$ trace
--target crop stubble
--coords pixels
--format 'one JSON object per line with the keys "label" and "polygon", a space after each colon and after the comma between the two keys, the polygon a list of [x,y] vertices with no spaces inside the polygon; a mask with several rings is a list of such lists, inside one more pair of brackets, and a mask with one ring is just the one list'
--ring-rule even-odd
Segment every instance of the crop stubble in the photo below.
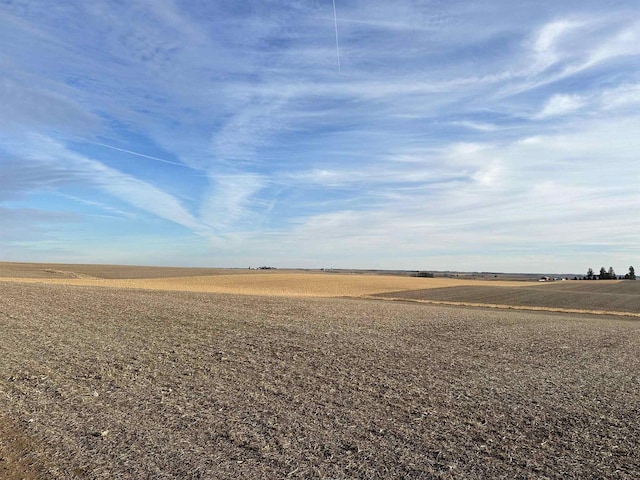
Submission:
{"label": "crop stubble", "polygon": [[363,300],[229,295],[3,282],[0,286],[0,403],[4,423],[32,442],[32,451],[20,454],[23,465],[34,464],[33,478],[299,478],[638,478],[640,471],[636,450],[640,442],[639,323],[615,318],[453,308]]}
{"label": "crop stubble", "polygon": [[[484,285],[488,282],[477,280],[458,280],[445,278],[427,279],[413,277],[346,274],[330,274],[291,272],[282,273],[234,272],[233,274],[203,275],[180,277],[124,278],[85,278],[76,276],[36,278],[19,278],[23,283],[42,283],[59,285],[92,286],[115,288],[164,290],[273,296],[299,296],[306,297],[313,296],[326,297],[372,295],[387,292],[402,291],[420,288],[434,288],[464,285]],[[490,282],[497,286],[502,285],[517,288],[525,282]],[[15,282],[18,278],[2,276],[0,271],[0,282]]]}
{"label": "crop stubble", "polygon": [[541,284],[528,281],[494,280],[490,281],[464,278],[420,278],[403,275],[342,274],[295,270],[263,271],[236,269],[218,269],[97,265],[28,264],[0,262],[0,282],[38,283],[95,287],[219,293],[270,296],[305,297],[345,297],[376,298],[458,306],[481,306],[493,308],[600,314],[640,317],[640,282],[626,281],[588,282],[582,281],[554,282]]}

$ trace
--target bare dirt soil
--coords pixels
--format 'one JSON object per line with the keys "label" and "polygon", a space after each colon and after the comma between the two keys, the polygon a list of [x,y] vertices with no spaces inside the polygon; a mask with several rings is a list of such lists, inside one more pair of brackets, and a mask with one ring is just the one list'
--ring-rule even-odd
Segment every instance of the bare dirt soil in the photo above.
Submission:
{"label": "bare dirt soil", "polygon": [[440,288],[424,289],[378,294],[382,297],[411,300],[499,305],[503,306],[540,307],[552,309],[568,309],[575,310],[640,314],[640,281],[579,281],[577,282],[559,282],[541,285],[530,284],[515,288],[511,287],[496,287],[492,285],[455,286]]}
{"label": "bare dirt soil", "polygon": [[14,478],[93,479],[130,478],[469,478],[601,478],[640,479],[640,322],[621,318],[464,308],[356,299],[275,297],[4,282],[0,286],[0,426],[13,440],[0,442],[0,472],[13,472]]}
{"label": "bare dirt soil", "polygon": [[40,466],[34,456],[35,446],[38,442],[28,436],[19,426],[15,424],[7,417],[8,413],[3,411],[0,415],[0,478],[4,480],[34,480],[40,478],[46,478],[46,470]]}

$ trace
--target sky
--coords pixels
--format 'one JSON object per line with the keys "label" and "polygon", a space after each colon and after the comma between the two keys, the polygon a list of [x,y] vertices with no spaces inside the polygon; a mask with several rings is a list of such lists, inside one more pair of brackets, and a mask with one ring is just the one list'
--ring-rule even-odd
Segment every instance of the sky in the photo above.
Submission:
{"label": "sky", "polygon": [[640,7],[638,0],[525,1],[499,0],[420,1],[336,0],[335,18],[332,0],[117,0],[68,1],[0,0],[0,261],[18,261],[233,267],[377,268],[384,269],[577,273],[612,266],[620,275],[640,259]]}

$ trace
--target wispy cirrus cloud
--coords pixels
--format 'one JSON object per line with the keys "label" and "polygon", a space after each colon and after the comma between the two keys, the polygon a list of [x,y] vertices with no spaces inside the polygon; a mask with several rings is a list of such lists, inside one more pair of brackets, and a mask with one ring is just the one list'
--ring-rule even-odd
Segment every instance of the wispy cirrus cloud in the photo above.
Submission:
{"label": "wispy cirrus cloud", "polygon": [[[409,164],[404,172],[418,176],[414,184],[404,180],[401,187],[380,181],[385,175],[380,175],[369,193],[385,201],[375,209],[359,208],[355,210],[344,207],[333,213],[321,213],[299,223],[295,230],[300,237],[315,238],[313,245],[332,245],[337,251],[353,249],[365,244],[379,249],[389,238],[387,229],[404,233],[404,247],[415,255],[426,254],[445,257],[448,264],[464,270],[464,263],[447,257],[458,249],[473,250],[479,246],[485,251],[507,251],[517,245],[512,262],[522,249],[533,251],[555,245],[558,249],[580,244],[586,239],[601,244],[601,248],[632,250],[637,227],[631,213],[640,208],[640,198],[634,194],[640,174],[633,156],[639,141],[628,142],[628,136],[640,125],[637,118],[628,118],[614,125],[607,120],[590,121],[577,131],[526,138],[506,144],[488,142],[476,145],[459,145],[426,154],[424,165]],[[421,168],[428,172],[434,163],[453,172],[467,171],[467,175],[449,179],[443,177],[428,185],[420,177]],[[360,183],[363,179],[349,171],[320,174],[314,180],[334,185],[337,178],[344,182]],[[612,228],[611,235],[606,234],[605,224]],[[387,171],[393,179],[395,165]],[[609,159],[605,167],[600,161],[605,157]]]}
{"label": "wispy cirrus cloud", "polygon": [[203,200],[201,207],[201,217],[204,223],[217,231],[223,231],[234,228],[234,224],[242,220],[245,215],[253,210],[251,203],[254,194],[264,187],[265,179],[256,174],[225,174],[212,176],[210,180],[213,184],[208,197]]}
{"label": "wispy cirrus cloud", "polygon": [[586,100],[583,96],[577,95],[555,94],[548,100],[541,111],[537,114],[537,118],[542,118],[563,115],[569,114],[579,110],[586,105]]}
{"label": "wispy cirrus cloud", "polygon": [[[5,209],[41,208],[44,202],[61,213],[84,213],[87,231],[96,226],[86,213],[136,215],[135,227],[112,223],[113,232],[146,228],[161,236],[159,225],[202,252],[202,260],[226,262],[258,252],[312,266],[334,257],[344,264],[410,265],[412,257],[451,263],[454,255],[476,262],[486,253],[487,263],[497,261],[492,252],[510,251],[513,269],[531,266],[555,247],[579,251],[562,233],[564,225],[585,236],[616,232],[602,241],[606,248],[634,251],[629,241],[638,228],[615,207],[635,208],[633,151],[638,117],[638,6],[631,0],[605,6],[599,2],[452,2],[436,6],[413,1],[338,3],[342,71],[337,71],[332,5],[249,1],[241,5],[227,2],[183,3],[173,0],[55,4],[37,0],[0,5],[0,103],[0,197]],[[162,262],[179,262],[186,250],[175,247]],[[384,263],[389,251],[406,252]],[[109,223],[99,223],[101,235],[108,234]],[[76,232],[64,227],[70,239]]]}
{"label": "wispy cirrus cloud", "polygon": [[120,172],[99,162],[82,156],[69,150],[56,140],[40,135],[29,135],[27,145],[16,149],[11,153],[22,163],[26,163],[29,168],[21,168],[14,162],[12,166],[14,171],[7,184],[13,189],[13,195],[24,194],[40,190],[45,186],[51,189],[57,189],[65,185],[72,186],[91,184],[104,192],[120,199],[138,209],[183,226],[197,232],[205,232],[206,228],[175,198],[151,184]]}

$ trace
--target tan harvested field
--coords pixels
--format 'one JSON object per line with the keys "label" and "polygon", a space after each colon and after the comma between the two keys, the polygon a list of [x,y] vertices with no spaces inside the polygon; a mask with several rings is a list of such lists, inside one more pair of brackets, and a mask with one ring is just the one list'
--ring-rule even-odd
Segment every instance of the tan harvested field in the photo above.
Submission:
{"label": "tan harvested field", "polygon": [[[317,274],[321,287],[305,283],[311,275],[268,272],[272,282],[265,285],[266,275],[255,274],[244,295],[207,292],[212,277],[199,277],[201,292],[174,291],[186,278],[169,279],[169,289],[144,289],[45,283],[31,283],[24,277],[0,282],[0,479],[224,478],[640,478],[640,322],[631,318],[450,307],[368,299],[312,297],[331,293],[324,275]],[[566,282],[525,288],[576,291],[603,288],[613,295],[635,287],[605,282]],[[365,287],[341,284],[367,295],[383,286],[356,274]],[[293,295],[272,296],[287,280]],[[246,295],[259,289],[265,296]],[[434,279],[399,279],[422,282]]]}
{"label": "tan harvested field", "polygon": [[[0,264],[0,282],[14,281],[85,286],[201,292],[275,296],[317,296],[328,297],[373,295],[381,293],[422,288],[435,288],[464,285],[486,285],[487,281],[475,280],[461,280],[445,278],[422,278],[393,275],[371,275],[294,271],[280,271],[185,269],[151,267],[91,266],[76,265],[56,266],[37,264]],[[490,285],[519,287],[526,286],[526,282],[494,281]],[[175,276],[178,272],[187,276]],[[150,277],[144,277],[148,272]]]}
{"label": "tan harvested field", "polygon": [[265,296],[346,297],[381,298],[463,306],[478,306],[566,312],[640,316],[640,282],[626,281],[574,281],[541,283],[528,281],[482,280],[463,278],[421,278],[397,275],[328,273],[318,271],[217,269],[158,267],[139,267],[104,265],[81,265],[0,263],[0,282],[46,283],[50,284],[115,288],[222,293]]}
{"label": "tan harvested field", "polygon": [[[443,279],[423,279],[411,277],[292,273],[250,273],[245,274],[143,279],[34,278],[19,278],[21,283],[38,283],[64,285],[157,290],[239,294],[273,296],[302,296],[331,297],[373,295],[380,293],[414,289],[418,287],[438,288],[463,285],[483,286],[487,283],[483,281]],[[0,282],[15,282],[15,278],[0,277]],[[515,283],[517,288],[525,284],[513,282],[503,282],[507,284]]]}

